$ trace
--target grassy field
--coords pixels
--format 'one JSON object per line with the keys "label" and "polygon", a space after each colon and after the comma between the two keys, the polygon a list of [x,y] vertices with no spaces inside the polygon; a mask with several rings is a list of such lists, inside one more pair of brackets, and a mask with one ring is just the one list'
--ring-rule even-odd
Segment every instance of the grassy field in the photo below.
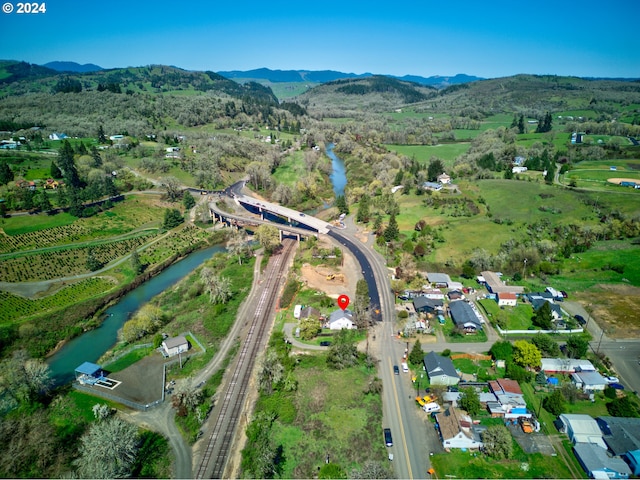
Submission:
{"label": "grassy field", "polygon": [[[373,372],[369,372],[363,367],[350,368],[338,371],[327,369],[325,363],[325,355],[302,355],[294,372],[298,385],[297,391],[287,400],[280,398],[276,402],[282,406],[291,401],[296,413],[293,417],[277,419],[272,434],[275,445],[283,445],[284,466],[281,478],[311,478],[319,466],[324,464],[326,455],[330,455],[331,462],[339,465],[347,472],[369,459],[380,460],[386,458],[382,434],[382,408],[380,395],[365,395],[363,391],[370,380]],[[273,400],[263,399],[258,404],[258,408],[275,408]]]}
{"label": "grassy field", "polygon": [[432,146],[420,145],[396,145],[386,144],[385,147],[389,150],[401,155],[404,155],[410,158],[414,158],[419,162],[423,164],[428,164],[432,157],[440,158],[446,168],[452,168],[457,157],[464,153],[466,153],[470,146],[469,142],[459,142],[455,143],[445,143]]}

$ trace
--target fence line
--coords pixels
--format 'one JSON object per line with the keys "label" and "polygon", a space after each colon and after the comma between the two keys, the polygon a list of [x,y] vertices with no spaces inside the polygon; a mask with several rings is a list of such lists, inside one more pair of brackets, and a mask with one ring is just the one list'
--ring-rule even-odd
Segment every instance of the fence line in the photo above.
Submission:
{"label": "fence line", "polygon": [[120,352],[114,357],[108,360],[108,363],[105,364],[104,367],[114,362],[127,355],[133,351],[138,349],[151,347],[154,345],[151,343],[144,343],[146,344],[142,344],[134,345]]}

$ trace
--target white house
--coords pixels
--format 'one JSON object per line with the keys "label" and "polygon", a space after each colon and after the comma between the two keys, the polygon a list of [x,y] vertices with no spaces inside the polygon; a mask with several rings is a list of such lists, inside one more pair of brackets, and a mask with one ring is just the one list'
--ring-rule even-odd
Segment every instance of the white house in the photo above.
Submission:
{"label": "white house", "polygon": [[189,349],[189,343],[184,336],[180,336],[176,337],[170,338],[165,339],[162,343],[162,348],[164,352],[167,356],[173,356],[185,352]]}
{"label": "white house", "polygon": [[328,323],[329,323],[329,329],[333,330],[352,329],[357,328],[353,320],[353,316],[351,312],[347,309],[344,310],[340,309],[332,312],[330,315]]}
{"label": "white house", "polygon": [[517,174],[526,172],[528,169],[527,167],[521,166],[516,166],[512,167],[512,173]]}
{"label": "white house", "polygon": [[517,306],[517,294],[510,292],[500,292],[497,294],[498,304],[500,306]]}
{"label": "white house", "polygon": [[437,181],[442,184],[450,184],[451,182],[451,177],[445,173],[443,173],[437,176]]}
{"label": "white house", "polygon": [[472,419],[467,415],[452,406],[444,412],[435,414],[436,420],[442,443],[444,448],[458,448],[477,449],[482,448],[483,444],[480,437],[480,430],[473,423]]}
{"label": "white house", "polygon": [[547,373],[560,373],[569,374],[578,371],[594,371],[596,370],[592,363],[588,360],[582,359],[556,358],[541,358],[541,370]]}
{"label": "white house", "polygon": [[604,441],[602,432],[596,420],[590,416],[585,414],[561,414],[558,418],[562,426],[562,430],[566,433],[573,444],[584,443],[591,443],[599,446],[606,451],[607,447]]}
{"label": "white house", "polygon": [[597,371],[580,371],[571,374],[572,380],[575,383],[576,387],[580,389],[584,392],[589,393],[596,391],[603,391],[609,382]]}

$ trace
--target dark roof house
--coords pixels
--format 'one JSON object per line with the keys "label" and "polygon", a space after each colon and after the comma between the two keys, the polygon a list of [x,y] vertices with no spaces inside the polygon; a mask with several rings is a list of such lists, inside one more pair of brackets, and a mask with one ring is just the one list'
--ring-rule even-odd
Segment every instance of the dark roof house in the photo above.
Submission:
{"label": "dark roof house", "polygon": [[466,330],[478,330],[483,328],[480,320],[471,306],[467,302],[458,300],[459,301],[454,301],[449,304],[449,312],[454,323],[458,328],[462,328]]}
{"label": "dark roof house", "polygon": [[602,416],[595,418],[604,435],[603,438],[608,447],[614,455],[619,456],[635,450],[640,450],[640,418]]}
{"label": "dark roof house", "polygon": [[423,361],[430,383],[434,385],[455,385],[459,383],[459,376],[450,358],[441,356],[432,351],[424,357]]}
{"label": "dark roof house", "polygon": [[433,313],[437,310],[441,310],[443,306],[443,301],[439,299],[428,298],[424,296],[417,296],[413,298],[413,305],[416,312],[423,313]]}

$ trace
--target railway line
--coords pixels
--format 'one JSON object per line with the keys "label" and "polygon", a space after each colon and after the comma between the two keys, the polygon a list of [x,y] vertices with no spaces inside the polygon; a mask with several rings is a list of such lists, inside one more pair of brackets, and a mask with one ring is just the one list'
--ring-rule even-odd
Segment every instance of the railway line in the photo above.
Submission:
{"label": "railway line", "polygon": [[290,239],[285,239],[280,254],[272,256],[268,267],[263,275],[265,280],[253,311],[247,333],[219,401],[212,412],[213,426],[206,440],[206,444],[200,461],[195,472],[194,478],[223,478],[229,455],[247,394],[248,380],[253,370],[256,358],[262,350],[268,335],[269,326],[282,278],[291,255],[295,249],[296,242]]}

